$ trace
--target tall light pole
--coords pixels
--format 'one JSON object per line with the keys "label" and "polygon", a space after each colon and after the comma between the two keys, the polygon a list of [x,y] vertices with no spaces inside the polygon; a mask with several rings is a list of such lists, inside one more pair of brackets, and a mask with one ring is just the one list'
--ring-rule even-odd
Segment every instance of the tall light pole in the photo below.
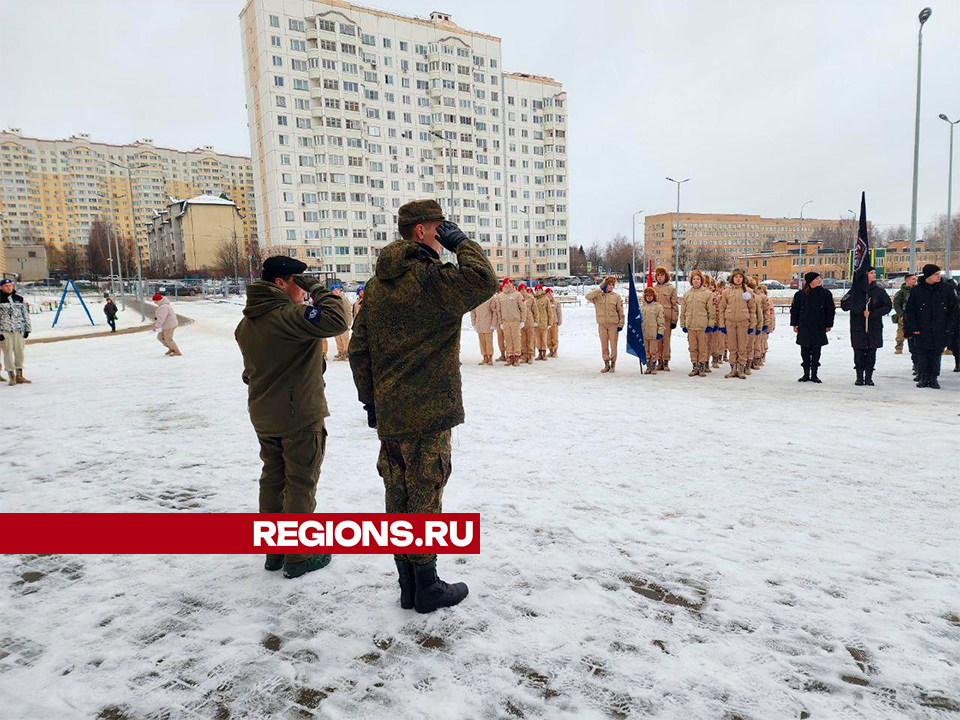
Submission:
{"label": "tall light pole", "polygon": [[636,252],[636,217],[644,212],[644,210],[639,210],[633,214],[632,218],[633,232],[632,264],[631,271],[636,276],[636,261],[637,257]]}
{"label": "tall light pole", "polygon": [[[448,179],[450,198],[450,208],[449,212],[451,216],[451,222],[454,211],[453,177],[452,153],[447,159],[446,164],[447,164],[449,181]],[[447,138],[440,132],[432,129],[429,133],[447,143],[452,150],[453,146],[453,142]]]}
{"label": "tall light pole", "polygon": [[800,237],[801,243],[803,240],[803,217],[804,209],[806,205],[811,204],[814,200],[809,200],[802,204],[801,209],[799,214],[800,232]]}
{"label": "tall light pole", "polygon": [[952,265],[951,247],[952,239],[952,218],[951,214],[952,210],[951,204],[952,200],[952,175],[953,153],[953,133],[954,127],[960,120],[952,121],[944,114],[940,114],[939,118],[945,121],[950,125],[949,146],[948,194],[946,238],[945,244],[946,262],[946,273],[948,278],[952,277],[951,273]]}
{"label": "tall light pole", "polygon": [[[132,239],[137,251],[136,259],[137,263],[138,284],[137,293],[140,299],[141,323],[145,318],[145,306],[144,295],[142,289],[142,269],[139,245],[136,236],[136,221],[133,206],[133,194],[132,169],[140,169],[148,166],[148,164],[140,164],[133,166],[126,166],[108,159],[107,162],[122,169],[126,169],[128,176],[128,184],[130,195],[130,217],[132,225]],[[121,280],[121,295],[123,294],[122,279]]]}
{"label": "tall light pole", "polygon": [[674,255],[675,263],[674,282],[679,283],[679,259],[680,237],[679,217],[680,211],[680,187],[683,183],[688,182],[690,178],[678,181],[667,176],[667,180],[677,185],[677,206],[674,233]]}
{"label": "tall light pole", "polygon": [[530,227],[530,217],[528,209],[521,209],[520,212],[526,215],[527,231],[528,267],[528,283],[532,288],[532,252],[533,254]]}
{"label": "tall light pole", "polygon": [[[117,248],[117,269],[119,284],[119,289],[122,309],[125,310],[125,298],[123,288],[122,263],[122,256],[120,252],[119,239],[117,233],[113,233]],[[105,195],[101,193],[94,193],[104,199],[112,200],[112,195]],[[110,248],[110,243],[109,222],[107,225],[107,234],[108,248]],[[112,268],[112,259],[111,262],[111,287],[113,287]],[[112,248],[109,253],[112,257]]]}
{"label": "tall light pole", "polygon": [[932,16],[932,11],[928,6],[920,12],[918,17],[920,25],[918,36],[918,53],[915,128],[912,198],[911,225],[910,258],[910,272],[914,273],[916,269],[917,210],[918,192],[918,174],[919,152],[920,120],[921,78],[922,48],[922,31],[924,23]]}

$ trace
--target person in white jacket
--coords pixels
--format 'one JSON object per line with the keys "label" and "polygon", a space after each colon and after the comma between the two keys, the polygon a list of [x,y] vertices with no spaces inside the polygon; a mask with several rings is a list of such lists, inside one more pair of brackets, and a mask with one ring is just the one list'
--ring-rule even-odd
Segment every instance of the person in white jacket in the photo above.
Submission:
{"label": "person in white jacket", "polygon": [[155,316],[155,330],[158,334],[158,339],[168,350],[165,356],[182,356],[181,352],[173,338],[174,332],[178,325],[177,315],[167,298],[159,294],[155,294],[152,299],[157,305]]}

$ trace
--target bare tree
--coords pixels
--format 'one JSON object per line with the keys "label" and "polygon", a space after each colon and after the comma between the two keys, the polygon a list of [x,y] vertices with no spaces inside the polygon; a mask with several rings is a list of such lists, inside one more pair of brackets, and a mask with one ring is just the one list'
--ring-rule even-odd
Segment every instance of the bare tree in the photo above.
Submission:
{"label": "bare tree", "polygon": [[586,267],[587,257],[582,245],[579,246],[571,245],[569,249],[570,267],[570,271],[571,275],[582,275],[587,272]]}
{"label": "bare tree", "polygon": [[815,229],[811,236],[812,240],[822,242],[824,249],[830,249],[840,251],[848,251],[854,246],[857,233],[857,223],[850,218],[840,218],[839,226],[822,226]]}
{"label": "bare tree", "polygon": [[[935,217],[934,221],[925,227],[922,238],[924,242],[925,249],[938,251],[945,250],[946,228],[946,221],[947,217],[945,213]],[[960,247],[960,214],[955,214],[952,219],[951,236],[951,254]]]}
{"label": "bare tree", "polygon": [[690,249],[687,257],[689,261],[683,265],[689,277],[689,272],[694,269],[698,269],[709,274],[714,275],[720,272],[730,270],[733,264],[734,258],[731,254],[718,248],[698,246]]}
{"label": "bare tree", "polygon": [[66,279],[80,279],[85,271],[85,255],[80,246],[72,242],[67,242],[61,252],[61,265],[62,271]]}
{"label": "bare tree", "polygon": [[239,278],[240,272],[244,265],[245,255],[242,245],[234,231],[230,240],[224,240],[217,246],[214,263],[214,271],[218,277],[232,277]]}
{"label": "bare tree", "polygon": [[627,266],[632,263],[632,256],[633,250],[632,245],[625,235],[621,234],[617,234],[608,244],[604,252],[604,266],[609,270],[618,273],[627,273]]}
{"label": "bare tree", "polygon": [[105,223],[97,219],[92,225],[88,237],[88,243],[86,249],[86,259],[88,271],[97,281],[102,276],[110,275],[111,269],[110,259],[111,253],[109,249],[108,231]]}
{"label": "bare tree", "polygon": [[253,240],[248,243],[247,254],[248,252],[248,268],[252,277],[256,277],[259,273],[264,259],[262,249],[257,241]]}
{"label": "bare tree", "polygon": [[604,265],[604,250],[598,241],[594,241],[586,251],[586,261],[591,264],[594,271],[600,266]]}
{"label": "bare tree", "polygon": [[63,275],[63,255],[62,251],[58,246],[51,242],[45,243],[48,272],[52,275]]}

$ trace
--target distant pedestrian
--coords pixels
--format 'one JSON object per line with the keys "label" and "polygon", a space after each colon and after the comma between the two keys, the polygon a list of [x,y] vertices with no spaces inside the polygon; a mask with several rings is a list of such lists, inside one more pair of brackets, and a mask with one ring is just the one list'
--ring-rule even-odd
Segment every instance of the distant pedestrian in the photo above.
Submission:
{"label": "distant pedestrian", "polygon": [[182,356],[180,350],[173,338],[175,330],[178,326],[178,319],[175,311],[167,297],[157,293],[152,298],[156,306],[154,330],[158,333],[158,341],[167,348],[166,356]]}
{"label": "distant pedestrian", "polygon": [[599,288],[587,293],[586,300],[594,305],[600,340],[604,367],[600,372],[605,373],[615,372],[618,349],[618,336],[624,325],[625,321],[622,297],[615,292],[616,280],[613,276],[607,276]]}
{"label": "distant pedestrian", "polygon": [[28,384],[32,382],[24,377],[23,372],[25,348],[25,342],[32,330],[28,309],[22,296],[15,292],[15,284],[10,278],[1,278],[0,283],[0,346],[2,346],[3,363],[8,375],[8,385]]}
{"label": "distant pedestrian", "polygon": [[108,324],[111,328],[111,332],[116,332],[116,318],[118,313],[118,309],[115,303],[111,297],[107,296],[103,309]]}
{"label": "distant pedestrian", "polygon": [[940,389],[938,378],[940,373],[941,355],[945,347],[952,346],[959,322],[958,296],[951,286],[942,281],[941,270],[936,264],[928,264],[923,267],[922,277],[910,294],[905,310],[904,334],[913,338],[918,358],[919,376],[918,387]]}
{"label": "distant pedestrian", "polygon": [[790,323],[797,337],[796,341],[801,349],[803,375],[797,381],[821,383],[818,374],[822,347],[828,343],[828,334],[832,329],[835,317],[835,302],[831,292],[822,287],[822,280],[819,274],[811,271],[805,274],[803,288],[795,293],[790,310]]}
{"label": "distant pedestrian", "polygon": [[851,292],[847,292],[841,300],[841,310],[850,311],[850,331],[851,345],[854,351],[856,377],[855,386],[874,386],[873,377],[876,360],[876,351],[883,346],[883,323],[882,318],[892,310],[892,301],[887,292],[876,283],[876,270],[872,267],[867,267],[868,288],[866,308],[862,311],[852,311]]}

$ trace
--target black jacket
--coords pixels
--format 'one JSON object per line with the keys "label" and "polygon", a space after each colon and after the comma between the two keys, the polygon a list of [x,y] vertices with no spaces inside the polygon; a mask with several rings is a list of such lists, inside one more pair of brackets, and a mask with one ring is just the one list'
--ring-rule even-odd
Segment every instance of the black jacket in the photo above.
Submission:
{"label": "black jacket", "polygon": [[103,310],[106,316],[111,319],[116,317],[118,311],[117,307],[113,301],[110,301],[105,304]]}
{"label": "black jacket", "polygon": [[833,327],[835,316],[835,303],[832,293],[821,286],[814,288],[810,288],[809,296],[802,290],[795,293],[790,312],[790,325],[798,328],[796,339],[797,344],[804,346],[823,346],[828,344],[827,329]]}
{"label": "black jacket", "polygon": [[957,294],[947,282],[929,284],[920,279],[912,291],[905,306],[903,331],[905,337],[912,338],[915,348],[940,352],[945,347],[952,344],[960,323]]}
{"label": "black jacket", "polygon": [[[853,349],[876,349],[883,346],[883,327],[882,316],[888,314],[892,309],[892,300],[885,290],[880,287],[874,282],[870,284],[868,291],[868,307],[870,311],[869,327],[862,312],[850,312],[850,327],[851,345]],[[848,290],[841,301],[841,310],[850,311],[851,307],[851,294]]]}

